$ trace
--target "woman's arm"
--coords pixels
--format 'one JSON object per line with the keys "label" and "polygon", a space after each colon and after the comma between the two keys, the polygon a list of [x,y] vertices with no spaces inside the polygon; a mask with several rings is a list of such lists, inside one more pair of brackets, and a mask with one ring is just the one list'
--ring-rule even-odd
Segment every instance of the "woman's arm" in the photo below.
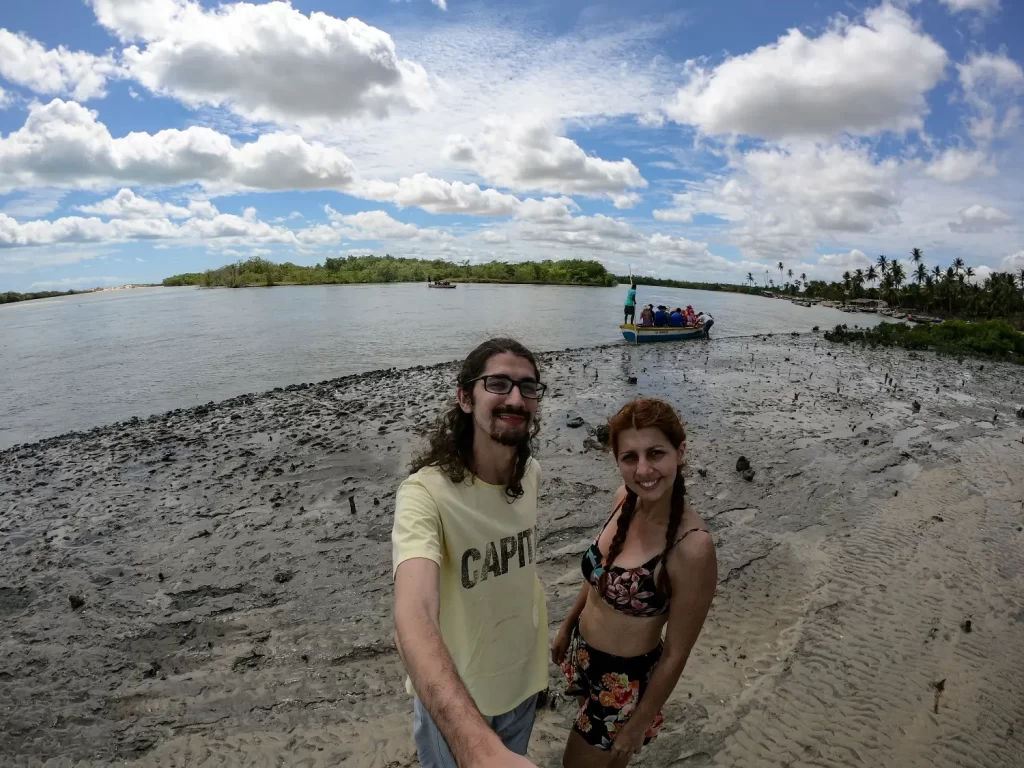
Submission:
{"label": "woman's arm", "polygon": [[693,533],[670,552],[666,564],[672,589],[668,625],[663,653],[653,670],[644,694],[627,724],[617,734],[612,751],[614,756],[608,768],[625,766],[633,752],[642,745],[644,735],[676,686],[703,626],[717,587],[717,564],[714,543],[707,533]]}

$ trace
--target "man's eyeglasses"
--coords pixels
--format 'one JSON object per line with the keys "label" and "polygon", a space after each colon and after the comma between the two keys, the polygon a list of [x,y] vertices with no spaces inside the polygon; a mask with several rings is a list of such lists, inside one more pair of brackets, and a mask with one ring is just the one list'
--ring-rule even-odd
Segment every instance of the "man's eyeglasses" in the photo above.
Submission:
{"label": "man's eyeglasses", "polygon": [[465,382],[464,387],[468,387],[477,381],[483,381],[485,391],[493,394],[506,395],[510,393],[514,387],[518,387],[522,398],[540,400],[544,394],[547,388],[545,384],[530,379],[516,380],[504,375],[483,375]]}

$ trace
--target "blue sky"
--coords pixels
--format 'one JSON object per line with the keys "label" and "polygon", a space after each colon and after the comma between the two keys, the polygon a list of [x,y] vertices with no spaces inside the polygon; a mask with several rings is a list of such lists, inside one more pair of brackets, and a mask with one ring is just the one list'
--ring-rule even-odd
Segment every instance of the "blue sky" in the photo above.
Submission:
{"label": "blue sky", "polygon": [[833,279],[884,254],[898,258],[921,246],[930,265],[962,257],[984,278],[990,271],[1024,269],[1022,140],[1024,5],[1008,0],[925,0],[877,3],[786,1],[497,3],[430,0],[213,4],[194,0],[48,0],[0,7],[0,290],[75,288],[157,281],[171,274],[210,268],[255,255],[307,264],[350,253],[386,253],[460,261],[596,258],[614,270],[688,279],[738,282],[774,276],[778,261],[809,279]]}

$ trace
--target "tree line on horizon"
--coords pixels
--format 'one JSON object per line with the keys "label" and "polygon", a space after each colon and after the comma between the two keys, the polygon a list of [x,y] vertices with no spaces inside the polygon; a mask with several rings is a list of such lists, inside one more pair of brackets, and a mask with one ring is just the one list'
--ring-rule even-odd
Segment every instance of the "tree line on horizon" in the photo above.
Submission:
{"label": "tree line on horizon", "polygon": [[22,293],[10,291],[6,292],[0,292],[0,304],[13,303],[22,301],[73,295],[89,291],[65,290],[67,291],[46,291]]}
{"label": "tree line on horizon", "polygon": [[287,262],[278,264],[258,257],[202,272],[180,274],[164,279],[163,286],[241,287],[256,286],[326,284],[350,284],[449,281],[602,286],[613,286],[617,280],[600,262],[581,259],[516,262],[512,263],[496,261],[483,264],[455,263],[440,259],[429,260],[373,255],[328,258],[321,264],[302,266]]}
{"label": "tree line on horizon", "polygon": [[[1008,318],[1020,326],[1024,323],[1024,268],[1016,272],[993,272],[980,283],[971,281],[977,276],[975,270],[958,257],[944,270],[936,264],[930,271],[924,262],[924,252],[919,248],[912,248],[909,260],[909,273],[899,259],[879,254],[875,264],[843,273],[841,281],[829,283],[817,280],[808,281],[805,273],[795,280],[792,269],[786,270],[782,260],[776,266],[780,274],[780,286],[776,289],[774,279],[766,277],[766,286],[788,295],[827,300],[842,301],[865,298],[881,300],[896,308],[963,318]],[[748,285],[754,282],[753,274],[748,272]],[[782,282],[787,274],[790,280]]]}

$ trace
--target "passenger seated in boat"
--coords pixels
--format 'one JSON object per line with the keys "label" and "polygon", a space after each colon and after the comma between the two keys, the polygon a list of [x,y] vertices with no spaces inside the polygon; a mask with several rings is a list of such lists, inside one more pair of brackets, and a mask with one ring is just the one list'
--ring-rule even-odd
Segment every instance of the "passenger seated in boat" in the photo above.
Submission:
{"label": "passenger seated in boat", "polygon": [[654,312],[654,327],[664,327],[668,326],[669,316],[667,309],[664,305],[659,305],[656,312]]}
{"label": "passenger seated in boat", "polygon": [[686,327],[696,327],[696,317],[692,305],[688,305],[685,311],[686,323]]}
{"label": "passenger seated in boat", "polygon": [[641,327],[650,327],[654,325],[654,320],[653,305],[649,304],[644,307],[641,313],[640,323],[638,325]]}
{"label": "passenger seated in boat", "polygon": [[685,318],[680,308],[676,308],[671,314],[669,324],[672,327],[684,327],[685,323]]}

